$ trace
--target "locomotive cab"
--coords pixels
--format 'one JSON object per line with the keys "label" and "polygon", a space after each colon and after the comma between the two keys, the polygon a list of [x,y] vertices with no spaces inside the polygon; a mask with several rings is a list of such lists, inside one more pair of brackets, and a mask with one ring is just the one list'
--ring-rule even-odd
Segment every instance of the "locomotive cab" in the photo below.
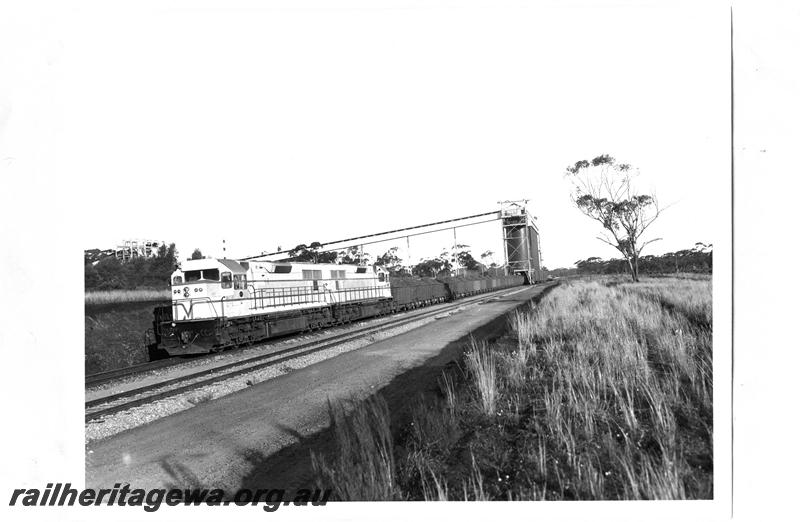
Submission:
{"label": "locomotive cab", "polygon": [[223,317],[229,312],[236,310],[250,297],[247,276],[247,267],[236,261],[225,259],[199,259],[185,261],[181,267],[172,274],[172,291],[173,319],[178,320],[190,320]]}
{"label": "locomotive cab", "polygon": [[249,267],[247,262],[238,262],[233,260],[223,259],[217,261],[223,266],[220,276],[220,296],[228,300],[243,299],[248,299],[250,296],[250,288],[248,285],[247,272]]}

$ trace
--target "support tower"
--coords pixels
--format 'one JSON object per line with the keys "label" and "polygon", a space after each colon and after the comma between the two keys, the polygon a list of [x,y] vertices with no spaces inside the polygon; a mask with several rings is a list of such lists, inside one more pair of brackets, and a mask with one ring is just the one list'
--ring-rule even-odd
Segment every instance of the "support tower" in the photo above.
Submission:
{"label": "support tower", "polygon": [[528,285],[544,279],[541,267],[541,255],[539,241],[539,232],[534,222],[535,218],[528,213],[526,206],[528,200],[498,202],[501,206],[500,215],[502,222],[505,262],[508,270],[511,274],[520,274],[524,276]]}

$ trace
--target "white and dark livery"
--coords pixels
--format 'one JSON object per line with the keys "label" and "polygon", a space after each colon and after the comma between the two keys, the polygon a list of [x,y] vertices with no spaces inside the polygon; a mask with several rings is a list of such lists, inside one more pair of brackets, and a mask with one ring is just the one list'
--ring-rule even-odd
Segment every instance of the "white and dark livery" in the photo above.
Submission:
{"label": "white and dark livery", "polygon": [[416,277],[399,277],[390,279],[387,270],[378,266],[368,266],[232,260],[228,259],[187,260],[172,275],[172,298],[170,306],[157,307],[154,311],[154,326],[155,342],[151,347],[153,356],[166,352],[170,355],[205,353],[295,332],[320,328],[427,305],[478,293],[523,284],[523,278],[516,275],[485,277],[458,277],[441,280]]}
{"label": "white and dark livery", "polygon": [[258,262],[237,261],[226,259],[202,259],[186,261],[180,270],[176,270],[172,275],[172,318],[177,321],[240,317],[263,314],[305,310],[348,303],[387,299],[392,297],[387,270],[383,268],[347,265]]}
{"label": "white and dark livery", "polygon": [[170,307],[156,307],[154,328],[157,346],[171,355],[209,352],[284,334],[346,322],[366,316],[378,315],[389,311],[392,296],[388,274],[384,268],[347,265],[294,263],[251,262],[226,259],[186,260],[172,275],[172,302]]}

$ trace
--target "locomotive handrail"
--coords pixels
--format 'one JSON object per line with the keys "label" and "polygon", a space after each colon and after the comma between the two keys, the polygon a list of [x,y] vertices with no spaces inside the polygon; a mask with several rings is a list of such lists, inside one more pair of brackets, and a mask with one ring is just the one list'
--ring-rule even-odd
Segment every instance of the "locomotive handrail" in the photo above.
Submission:
{"label": "locomotive handrail", "polygon": [[[272,279],[256,280],[249,280],[246,282],[255,284],[290,283],[307,282],[312,280],[306,279]],[[211,285],[221,286],[223,282],[221,281],[205,280],[199,280],[195,281],[185,281],[174,286]],[[367,281],[374,282],[379,279],[376,277],[351,277],[339,280],[350,281]],[[317,279],[317,281],[336,281],[336,278],[329,277]]]}
{"label": "locomotive handrail", "polygon": [[[236,302],[249,301],[248,310],[265,310],[277,308],[293,308],[310,304],[336,304],[346,302],[380,298],[383,291],[391,291],[391,284],[379,285],[376,278],[361,278],[352,280],[326,279],[314,280],[323,282],[322,287],[314,291],[310,285],[276,286],[269,285],[274,281],[248,281],[244,288],[251,294],[241,298],[235,296],[205,297],[193,297],[189,299],[172,301],[176,317],[180,306],[186,319],[193,320],[198,313],[195,304],[200,303],[208,305],[213,318],[226,318],[230,309],[237,309]],[[326,281],[347,281],[352,285],[333,289]],[[242,315],[237,311],[233,311],[234,316]],[[228,306],[226,311],[225,301],[233,304]],[[309,283],[313,280],[302,280]],[[216,301],[221,305],[216,307]]]}
{"label": "locomotive handrail", "polygon": [[[219,317],[216,308],[213,303],[214,301],[207,297],[192,297],[194,298],[177,301],[173,301],[172,304],[173,307],[180,305],[188,319],[193,319],[194,305],[197,302],[208,302],[215,316],[215,317]],[[190,305],[188,311],[185,305],[185,301],[189,301]],[[173,314],[173,318],[174,316],[177,314]]]}

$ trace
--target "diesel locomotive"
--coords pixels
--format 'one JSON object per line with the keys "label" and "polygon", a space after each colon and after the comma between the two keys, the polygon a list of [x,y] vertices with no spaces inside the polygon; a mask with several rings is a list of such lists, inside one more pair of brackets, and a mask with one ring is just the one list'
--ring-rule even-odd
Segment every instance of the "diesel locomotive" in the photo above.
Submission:
{"label": "diesel locomotive", "polygon": [[526,280],[521,275],[454,277],[441,279],[414,277],[391,277],[386,269],[377,265],[369,266],[258,261],[239,261],[227,259],[186,260],[171,276],[171,305],[155,307],[153,325],[154,343],[151,347],[151,357],[181,355],[213,352],[282,335],[332,326],[460,298],[466,296],[523,284]]}

